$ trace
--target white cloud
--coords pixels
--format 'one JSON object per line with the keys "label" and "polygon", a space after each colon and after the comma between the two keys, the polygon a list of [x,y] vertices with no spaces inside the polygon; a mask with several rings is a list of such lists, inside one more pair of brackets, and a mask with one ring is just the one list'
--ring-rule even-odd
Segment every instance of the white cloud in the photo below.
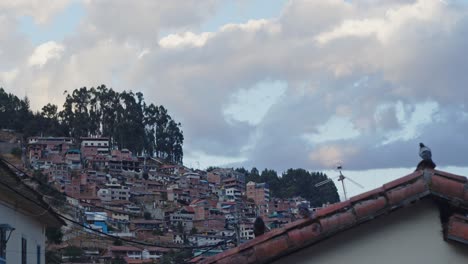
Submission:
{"label": "white cloud", "polygon": [[355,128],[353,124],[349,119],[341,117],[336,116],[332,116],[326,123],[317,127],[317,133],[307,133],[303,134],[304,138],[313,144],[321,143],[329,141],[345,140],[355,138],[359,136],[360,132]]}
{"label": "white cloud", "polygon": [[195,34],[191,32],[184,32],[186,33],[175,34],[171,34],[163,38],[159,41],[159,45],[164,48],[172,48],[188,46],[199,47],[204,46],[208,39],[214,35],[213,33],[209,32],[205,32],[198,35]]}
{"label": "white cloud", "polygon": [[55,59],[59,59],[66,48],[64,46],[53,41],[49,41],[40,45],[34,50],[33,54],[29,57],[28,64],[31,66],[37,66],[41,68],[50,60]]}
{"label": "white cloud", "polygon": [[247,122],[251,125],[258,125],[265,116],[273,104],[280,100],[287,88],[287,83],[280,81],[263,81],[256,84],[250,89],[242,89],[232,96],[230,104],[224,108],[223,113],[229,122],[236,121]]}
{"label": "white cloud", "polygon": [[8,86],[15,80],[19,73],[19,70],[16,68],[9,71],[1,72],[0,73],[0,83],[3,83],[4,85],[8,85]]}

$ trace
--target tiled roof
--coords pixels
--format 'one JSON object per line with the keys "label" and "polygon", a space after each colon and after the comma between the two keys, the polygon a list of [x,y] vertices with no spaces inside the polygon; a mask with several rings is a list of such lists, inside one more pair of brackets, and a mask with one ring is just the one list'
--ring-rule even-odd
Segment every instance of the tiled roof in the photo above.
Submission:
{"label": "tiled roof", "polygon": [[466,244],[468,244],[468,217],[463,216],[458,214],[454,214],[456,215],[451,216],[449,220],[448,228],[447,233],[447,238],[456,241]]}
{"label": "tiled roof", "polygon": [[44,223],[49,227],[60,227],[66,224],[43,198],[42,194],[41,194],[23,182],[8,165],[1,161],[0,162],[0,202],[4,202],[15,206],[15,210],[20,209],[24,210],[32,216],[27,216],[43,223]]}
{"label": "tiled roof", "polygon": [[[303,219],[290,223],[279,229],[275,229],[241,245],[209,258],[205,259],[198,263],[206,264],[217,263],[267,263],[293,252],[318,242],[359,224],[373,219],[383,214],[389,213],[410,203],[430,195],[441,198],[448,201],[455,206],[464,210],[468,210],[468,178],[436,170],[421,170],[385,184],[381,187],[353,197],[349,200],[331,205],[319,211],[310,219]],[[468,219],[461,215],[455,215],[450,218],[447,233],[448,238],[464,243],[468,242]]]}

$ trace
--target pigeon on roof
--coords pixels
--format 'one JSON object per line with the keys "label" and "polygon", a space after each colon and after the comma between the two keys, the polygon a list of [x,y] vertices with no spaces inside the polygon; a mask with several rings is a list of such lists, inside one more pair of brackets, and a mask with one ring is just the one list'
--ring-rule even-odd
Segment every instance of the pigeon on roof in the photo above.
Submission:
{"label": "pigeon on roof", "polygon": [[266,229],[265,223],[261,217],[257,217],[254,223],[254,225],[253,229],[255,237],[257,237],[265,233]]}
{"label": "pigeon on roof", "polygon": [[422,143],[419,144],[420,148],[419,155],[423,160],[432,160],[432,156],[430,148],[426,146]]}
{"label": "pigeon on roof", "polygon": [[422,160],[417,166],[416,171],[418,170],[431,169],[435,169],[436,165],[432,160],[432,154],[430,148],[426,146],[422,143],[419,144],[420,148],[419,155],[422,159]]}

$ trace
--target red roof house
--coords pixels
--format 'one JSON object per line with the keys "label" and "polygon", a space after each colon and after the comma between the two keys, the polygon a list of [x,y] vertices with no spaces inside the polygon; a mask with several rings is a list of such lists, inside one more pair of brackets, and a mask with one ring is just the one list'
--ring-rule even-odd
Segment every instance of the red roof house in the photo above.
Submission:
{"label": "red roof house", "polygon": [[428,169],[418,171],[388,183],[379,188],[356,196],[346,201],[334,204],[316,212],[311,218],[293,222],[280,229],[275,229],[241,245],[209,258],[201,259],[198,263],[208,264],[215,263],[274,263],[278,264],[327,263],[468,263],[468,178],[440,171]]}

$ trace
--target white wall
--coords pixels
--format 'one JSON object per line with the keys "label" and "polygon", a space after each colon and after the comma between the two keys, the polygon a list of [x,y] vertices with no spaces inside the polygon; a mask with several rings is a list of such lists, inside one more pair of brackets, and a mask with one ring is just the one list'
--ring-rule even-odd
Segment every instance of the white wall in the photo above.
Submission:
{"label": "white wall", "polygon": [[411,263],[438,264],[449,264],[468,263],[468,246],[452,242],[444,242],[438,208],[429,200],[423,200],[406,208],[396,211],[387,216],[383,216],[337,235],[274,262],[276,264],[310,264],[314,263],[327,264],[352,264],[356,263],[363,264]]}
{"label": "white wall", "polygon": [[22,239],[23,237],[27,239],[27,264],[37,264],[37,246],[41,246],[41,264],[45,264],[45,227],[39,222],[35,220],[35,216],[22,213],[13,209],[11,205],[0,202],[0,224],[8,224],[15,228],[8,242],[6,252],[6,263],[11,264],[21,264],[21,257]]}

